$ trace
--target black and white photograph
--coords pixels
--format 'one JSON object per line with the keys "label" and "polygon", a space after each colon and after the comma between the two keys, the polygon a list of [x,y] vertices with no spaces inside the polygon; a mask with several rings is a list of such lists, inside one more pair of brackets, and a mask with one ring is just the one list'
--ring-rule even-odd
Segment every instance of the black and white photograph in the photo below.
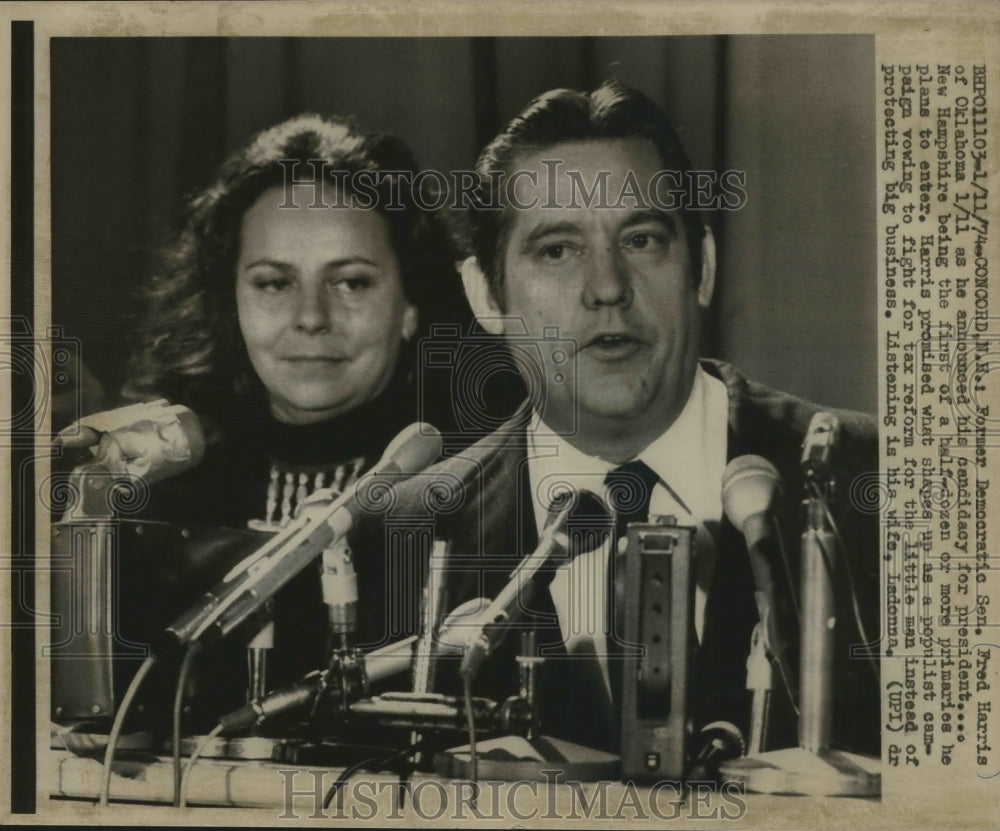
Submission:
{"label": "black and white photograph", "polygon": [[[390,825],[678,823],[683,826],[895,825],[905,769],[975,758],[976,811],[990,802],[990,691],[998,679],[989,620],[990,559],[968,538],[988,488],[990,358],[998,353],[986,319],[988,237],[973,108],[995,94],[975,63],[886,65],[873,30],[794,27],[783,33],[714,33],[553,34],[556,30],[448,35],[423,27],[288,35],[273,19],[252,37],[244,28],[55,32],[26,18],[11,24],[11,391],[30,417],[11,431],[10,671],[11,817],[16,821],[267,824],[325,821]],[[969,170],[920,160],[959,154],[968,133]],[[968,266],[969,285],[930,273],[942,269]],[[936,312],[918,310],[921,284]]]}

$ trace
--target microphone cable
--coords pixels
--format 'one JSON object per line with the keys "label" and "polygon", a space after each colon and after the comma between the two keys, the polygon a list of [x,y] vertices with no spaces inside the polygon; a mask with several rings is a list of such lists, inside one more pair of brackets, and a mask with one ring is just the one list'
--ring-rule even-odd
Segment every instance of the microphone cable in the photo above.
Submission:
{"label": "microphone cable", "polygon": [[[811,482],[808,485],[812,494],[822,505],[825,517],[830,527],[844,563],[855,626],[862,641],[866,644],[873,643],[869,638],[861,616],[857,588],[854,576],[854,566],[848,553],[836,521],[825,497],[815,483]],[[832,583],[834,575],[830,554],[823,548],[825,566]],[[874,674],[876,682],[880,682],[877,664],[873,656],[868,654],[866,663],[870,666]]]}
{"label": "microphone cable", "polygon": [[790,596],[795,614],[797,620],[801,620],[801,609],[799,601],[798,588],[793,577],[790,561],[780,529],[776,528],[777,532],[776,537]]}
{"label": "microphone cable", "polygon": [[157,656],[150,654],[139,668],[126,690],[121,703],[115,715],[109,735],[103,763],[103,774],[102,785],[99,798],[99,805],[106,808],[109,802],[110,785],[115,751],[120,738],[126,716],[145,678],[157,663]]}
{"label": "microphone cable", "polygon": [[[328,808],[333,800],[350,778],[360,771],[367,769],[373,772],[379,772],[395,762],[420,751],[426,742],[425,738],[421,739],[406,746],[381,760],[372,758],[362,760],[344,769],[325,794],[322,805],[324,809]],[[402,791],[399,797],[402,798]]]}
{"label": "microphone cable", "polygon": [[173,705],[172,728],[173,797],[173,805],[179,808],[181,791],[181,723],[184,692],[194,658],[201,648],[200,640],[191,642],[186,650],[179,670]]}
{"label": "microphone cable", "polygon": [[475,722],[472,703],[472,678],[468,675],[464,675],[463,681],[466,715],[467,729],[469,741],[469,752],[470,756],[469,779],[475,785],[478,778],[478,762],[476,744],[476,735]]}
{"label": "microphone cable", "polygon": [[[801,621],[801,608],[795,580],[793,579],[790,562],[780,529],[776,529],[777,542],[790,596],[795,614],[796,622]],[[796,717],[799,717],[799,705],[794,690],[785,657],[772,658],[772,663],[776,666],[790,704]],[[770,609],[769,614],[775,614],[775,609]]]}
{"label": "microphone cable", "polygon": [[[799,705],[796,694],[784,654],[779,657],[773,654],[769,662],[771,665],[776,667],[790,705],[796,717],[800,715]],[[767,624],[762,621],[763,628],[766,630]],[[771,609],[767,614],[773,614],[775,610]]]}
{"label": "microphone cable", "polygon": [[179,803],[179,807],[184,808],[187,804],[187,794],[192,771],[196,762],[211,742],[220,735],[223,729],[223,724],[219,723],[206,735],[201,740],[186,764],[181,784]]}

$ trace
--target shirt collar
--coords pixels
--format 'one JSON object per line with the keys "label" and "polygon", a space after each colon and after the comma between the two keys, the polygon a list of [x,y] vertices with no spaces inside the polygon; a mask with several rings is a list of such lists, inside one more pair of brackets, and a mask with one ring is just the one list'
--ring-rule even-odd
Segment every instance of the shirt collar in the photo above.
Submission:
{"label": "shirt collar", "polygon": [[687,404],[673,424],[638,455],[668,485],[695,519],[701,522],[720,520],[722,511],[721,482],[726,463],[728,424],[728,395],[724,382],[709,376],[699,365]]}
{"label": "shirt collar", "polygon": [[[680,499],[697,521],[718,521],[722,515],[721,482],[726,463],[728,412],[728,393],[723,382],[707,374],[698,365],[688,402],[674,423],[638,455]],[[605,476],[615,465],[584,453],[559,436],[546,431],[536,415],[528,424],[529,473],[537,528],[544,527],[549,505],[558,482],[603,495]]]}

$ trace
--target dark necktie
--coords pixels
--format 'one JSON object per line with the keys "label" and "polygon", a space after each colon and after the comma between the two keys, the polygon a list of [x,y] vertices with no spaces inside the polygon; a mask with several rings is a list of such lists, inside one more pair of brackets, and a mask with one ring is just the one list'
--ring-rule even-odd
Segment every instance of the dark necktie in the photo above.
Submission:
{"label": "dark necktie", "polygon": [[610,471],[605,478],[607,500],[615,518],[615,526],[608,558],[607,593],[607,646],[608,668],[613,706],[616,717],[620,719],[622,686],[622,643],[624,639],[624,591],[619,587],[624,556],[619,554],[619,541],[626,537],[628,523],[648,521],[650,504],[653,489],[659,481],[657,474],[646,464],[639,460],[633,460]]}

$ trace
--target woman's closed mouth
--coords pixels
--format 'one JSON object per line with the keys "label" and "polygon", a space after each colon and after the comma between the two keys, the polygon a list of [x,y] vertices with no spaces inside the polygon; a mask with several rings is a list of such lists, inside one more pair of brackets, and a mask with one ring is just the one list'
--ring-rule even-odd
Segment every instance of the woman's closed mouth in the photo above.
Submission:
{"label": "woman's closed mouth", "polygon": [[283,357],[282,360],[292,363],[303,364],[318,363],[322,364],[329,363],[340,363],[347,359],[342,356],[320,355],[302,354],[304,355],[294,355]]}

